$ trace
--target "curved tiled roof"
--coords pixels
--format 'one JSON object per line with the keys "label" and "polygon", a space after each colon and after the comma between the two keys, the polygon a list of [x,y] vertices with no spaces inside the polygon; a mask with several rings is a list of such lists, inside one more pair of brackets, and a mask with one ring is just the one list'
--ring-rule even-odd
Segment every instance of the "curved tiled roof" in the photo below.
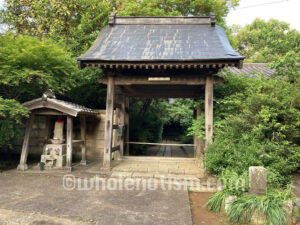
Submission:
{"label": "curved tiled roof", "polygon": [[95,62],[99,61],[106,62],[172,62],[182,61],[187,62],[205,62],[209,61],[214,62],[226,61],[233,62],[238,62],[244,58],[233,50],[226,36],[224,29],[210,22],[210,17],[114,17],[115,22],[101,30],[101,32],[91,48],[83,55],[76,59],[80,62],[91,61]]}
{"label": "curved tiled roof", "polygon": [[42,98],[39,98],[23,103],[23,106],[27,107],[29,110],[33,110],[43,108],[48,108],[58,110],[63,113],[68,114],[75,117],[79,114],[86,114],[95,115],[99,113],[97,110],[91,109],[74,103],[61,100],[57,99],[54,97],[43,96]]}
{"label": "curved tiled roof", "polygon": [[242,68],[241,69],[233,67],[229,67],[227,68],[229,72],[235,73],[237,74],[244,73],[249,75],[250,76],[256,76],[257,73],[262,73],[266,76],[264,77],[270,78],[273,73],[274,75],[275,71],[275,70],[268,67],[268,63],[244,63]]}

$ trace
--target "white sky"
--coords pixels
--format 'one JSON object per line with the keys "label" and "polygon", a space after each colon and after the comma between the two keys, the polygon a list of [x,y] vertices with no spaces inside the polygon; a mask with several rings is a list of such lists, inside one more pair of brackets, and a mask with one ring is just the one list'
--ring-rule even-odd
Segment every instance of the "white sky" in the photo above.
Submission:
{"label": "white sky", "polygon": [[[227,20],[228,25],[238,24],[243,26],[252,22],[256,17],[261,18],[267,20],[273,18],[283,21],[288,22],[291,26],[291,27],[296,29],[300,31],[300,0],[240,0],[240,5],[235,10],[231,10],[226,20]],[[3,5],[3,0],[0,0],[0,9]],[[250,7],[248,6],[261,5],[254,7]],[[247,6],[249,8],[243,8]],[[261,4],[266,4],[262,6]]]}
{"label": "white sky", "polygon": [[[291,27],[300,31],[300,0],[240,0],[240,4],[235,10],[231,10],[226,20],[228,25],[237,24],[244,26],[244,25],[249,24],[256,18],[260,18],[266,20],[270,20],[268,19],[273,18],[290,23]],[[248,7],[255,5],[257,7]]]}

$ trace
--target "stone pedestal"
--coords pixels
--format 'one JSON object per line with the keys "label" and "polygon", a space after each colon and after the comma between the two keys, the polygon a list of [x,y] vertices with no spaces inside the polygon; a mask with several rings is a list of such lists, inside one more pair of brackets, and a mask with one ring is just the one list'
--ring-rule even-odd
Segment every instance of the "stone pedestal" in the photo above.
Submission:
{"label": "stone pedestal", "polygon": [[45,169],[58,168],[63,168],[66,164],[66,144],[47,144],[44,149],[43,154],[41,157],[41,162],[44,163]]}
{"label": "stone pedestal", "polygon": [[253,167],[249,167],[249,193],[257,196],[266,194],[267,186],[267,179],[266,170],[264,167],[256,166],[251,166]]}

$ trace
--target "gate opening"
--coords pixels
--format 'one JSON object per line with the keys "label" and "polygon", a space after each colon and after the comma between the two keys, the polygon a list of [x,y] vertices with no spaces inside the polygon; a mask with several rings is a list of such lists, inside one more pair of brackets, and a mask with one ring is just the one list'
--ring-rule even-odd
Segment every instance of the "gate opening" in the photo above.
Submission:
{"label": "gate opening", "polygon": [[[129,139],[129,156],[148,156],[171,157],[181,157],[190,158],[194,157],[194,149],[193,136],[187,136],[187,127],[192,124],[193,114],[193,100],[189,99],[136,99],[132,98],[130,102]],[[177,111],[176,107],[181,104],[188,109],[181,112]]]}

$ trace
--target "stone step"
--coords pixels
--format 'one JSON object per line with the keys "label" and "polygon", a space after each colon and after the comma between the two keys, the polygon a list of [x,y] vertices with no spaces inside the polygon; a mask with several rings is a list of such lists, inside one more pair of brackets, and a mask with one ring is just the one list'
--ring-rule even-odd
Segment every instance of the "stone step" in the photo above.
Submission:
{"label": "stone step", "polygon": [[191,158],[177,157],[168,157],[150,156],[123,156],[123,161],[127,160],[134,161],[146,161],[163,162],[195,162],[195,158]]}
{"label": "stone step", "polygon": [[114,172],[134,172],[153,173],[159,173],[166,174],[166,173],[170,174],[189,175],[200,175],[198,174],[204,175],[205,173],[205,169],[193,169],[195,168],[190,169],[184,168],[185,169],[177,168],[166,168],[144,167],[137,168],[125,167],[116,167],[112,168],[113,173]]}
{"label": "stone step", "polygon": [[214,177],[208,176],[210,177],[206,177],[195,175],[187,175],[169,174],[164,174],[137,172],[112,172],[110,178],[132,179],[134,182],[134,180],[138,181],[140,179],[145,179],[149,181],[151,178],[151,182],[156,182],[159,184],[161,183],[169,185],[179,185],[184,186],[189,189],[188,190],[192,191],[207,192],[213,192],[217,191],[217,179]]}

